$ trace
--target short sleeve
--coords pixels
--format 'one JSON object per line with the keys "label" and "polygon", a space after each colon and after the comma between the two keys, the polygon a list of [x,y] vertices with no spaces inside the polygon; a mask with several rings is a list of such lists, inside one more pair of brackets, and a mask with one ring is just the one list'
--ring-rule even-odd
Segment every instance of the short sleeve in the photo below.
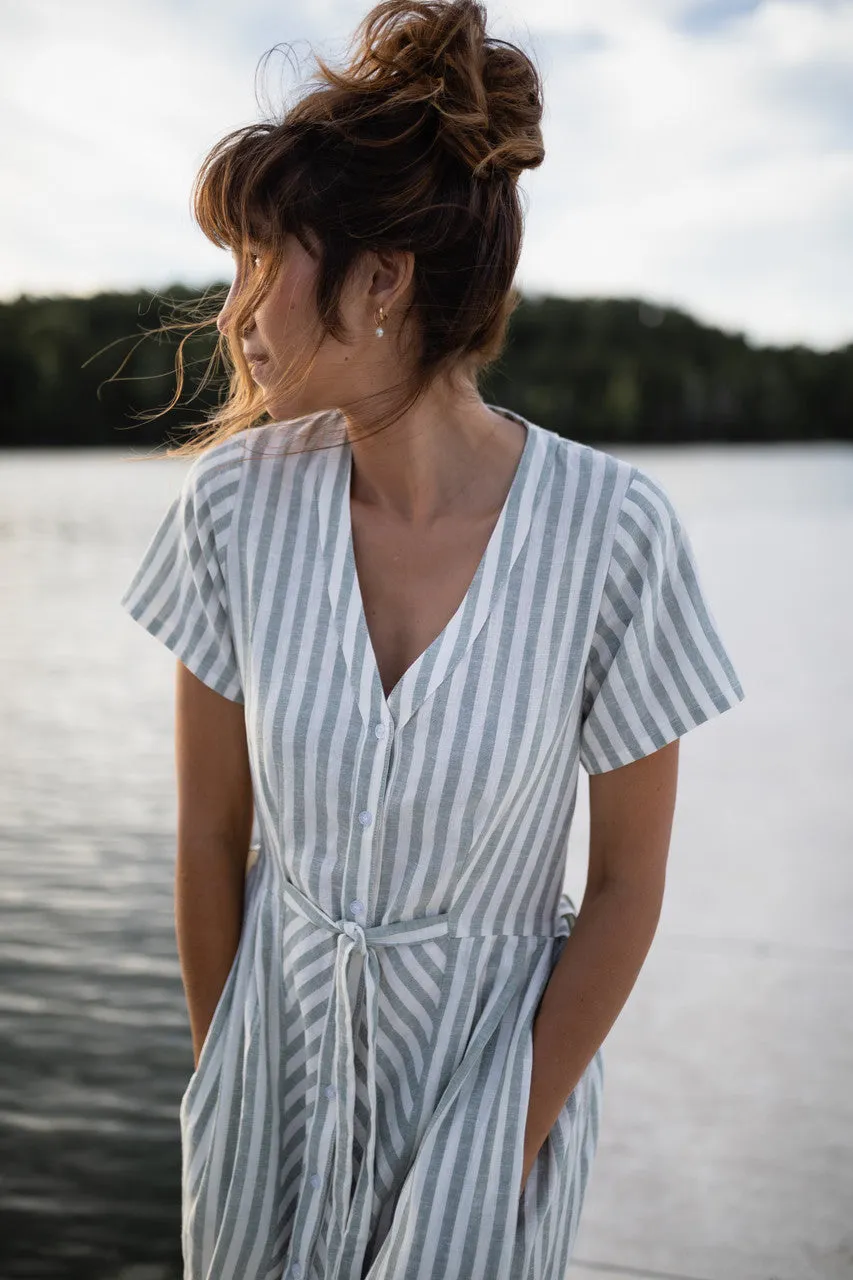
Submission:
{"label": "short sleeve", "polygon": [[746,696],[706,598],[690,538],[663,486],[639,468],[634,468],[620,511],[597,624],[585,671],[579,759],[588,774],[605,772],[649,755],[693,728],[737,705]]}
{"label": "short sleeve", "polygon": [[200,680],[229,700],[242,704],[244,697],[230,615],[224,563],[224,549],[231,520],[236,482],[233,469],[211,467],[204,453],[193,460],[180,489],[155,530],[135,572],[119,602],[142,627],[159,640]]}

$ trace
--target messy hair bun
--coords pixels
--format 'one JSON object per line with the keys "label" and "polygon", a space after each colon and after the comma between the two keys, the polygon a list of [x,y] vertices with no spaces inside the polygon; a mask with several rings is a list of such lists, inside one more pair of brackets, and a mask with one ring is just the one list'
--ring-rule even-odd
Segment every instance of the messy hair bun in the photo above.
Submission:
{"label": "messy hair bun", "polygon": [[[419,110],[426,128],[431,114],[441,142],[479,177],[504,172],[515,180],[523,170],[539,166],[545,156],[540,125],[543,109],[539,76],[530,59],[512,44],[487,36],[485,7],[476,0],[463,0],[450,4],[437,0],[382,0],[355,29],[353,59],[343,71],[336,71],[317,58],[322,79],[350,100],[343,120],[357,121]],[[330,118],[335,118],[336,98],[327,98]]]}
{"label": "messy hair bun", "polygon": [[[541,79],[531,58],[514,44],[487,36],[485,6],[477,0],[380,0],[355,29],[345,65],[335,68],[315,54],[316,71],[282,115],[236,129],[213,145],[193,183],[193,213],[210,241],[235,252],[249,281],[223,325],[220,352],[235,365],[228,396],[210,421],[206,441],[214,442],[258,422],[271,387],[258,388],[242,355],[241,340],[284,258],[285,237],[292,234],[317,261],[315,294],[320,346],[326,337],[351,342],[338,304],[352,268],[365,250],[409,252],[413,260],[412,286],[390,321],[399,325],[401,380],[373,396],[368,414],[363,403],[350,413],[378,427],[389,425],[412,406],[437,374],[461,372],[474,381],[503,351],[510,316],[521,298],[513,284],[522,242],[523,214],[519,174],[543,162]],[[314,352],[306,350],[273,390],[276,397],[298,393]],[[264,246],[264,270],[251,271],[251,242]],[[374,406],[399,391],[403,396],[384,413]]]}

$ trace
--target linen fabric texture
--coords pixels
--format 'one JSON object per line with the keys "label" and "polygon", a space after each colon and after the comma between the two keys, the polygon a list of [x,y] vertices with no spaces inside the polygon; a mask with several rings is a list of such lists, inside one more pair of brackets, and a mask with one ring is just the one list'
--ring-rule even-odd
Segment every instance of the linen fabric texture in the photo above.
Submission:
{"label": "linen fabric texture", "polygon": [[563,887],[579,772],[601,773],[640,759],[742,701],[744,692],[703,589],[688,534],[662,484],[641,468],[490,405],[525,428],[524,447],[508,495],[468,591],[444,629],[385,696],[369,637],[354,559],[350,507],[352,446],[302,450],[326,414],[250,428],[194,457],[120,601],[125,610],[209,687],[244,708],[258,835],[247,864],[241,939],[197,1063],[180,1101],[184,1280],[564,1280],[601,1127],[604,1064],[600,1048],[564,1104],[520,1193],[534,1016],[577,913]]}

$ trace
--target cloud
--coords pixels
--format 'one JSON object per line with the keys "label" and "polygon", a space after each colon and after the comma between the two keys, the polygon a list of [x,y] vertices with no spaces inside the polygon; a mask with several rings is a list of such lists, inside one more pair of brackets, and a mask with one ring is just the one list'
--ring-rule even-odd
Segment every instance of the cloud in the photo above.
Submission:
{"label": "cloud", "polygon": [[[491,31],[532,51],[545,75],[547,157],[542,169],[525,175],[526,239],[518,281],[524,288],[571,294],[639,295],[681,306],[710,322],[745,331],[757,341],[799,341],[831,347],[853,336],[853,4],[794,0],[575,0],[531,0],[523,6],[488,6]],[[249,0],[239,9],[220,0],[74,0],[31,0],[12,13],[4,9],[0,62],[0,113],[6,198],[0,211],[0,290],[6,298],[25,292],[91,292],[101,288],[163,287],[179,279],[197,287],[230,275],[230,258],[206,242],[189,217],[190,183],[208,147],[222,134],[259,116],[255,92],[266,86],[273,105],[303,73],[311,41],[326,57],[342,56],[350,33],[368,5],[318,0],[297,9]],[[259,58],[279,41],[291,42],[300,64],[277,55],[256,85]]]}
{"label": "cloud", "polygon": [[640,294],[685,306],[707,320],[746,331],[760,341],[806,341],[827,346],[853,338],[853,122],[849,106],[853,81],[853,6],[769,2],[699,38],[685,33],[672,6],[644,7],[639,19],[622,5],[598,9],[599,51],[567,59],[561,40],[572,32],[565,19],[538,39],[546,54],[548,167],[526,179],[531,198],[523,276],[531,287],[543,286],[558,273],[570,275],[572,292]]}
{"label": "cloud", "polygon": [[753,13],[759,6],[762,0],[700,0],[685,7],[676,20],[677,28],[685,32],[700,34],[718,30],[746,15]]}

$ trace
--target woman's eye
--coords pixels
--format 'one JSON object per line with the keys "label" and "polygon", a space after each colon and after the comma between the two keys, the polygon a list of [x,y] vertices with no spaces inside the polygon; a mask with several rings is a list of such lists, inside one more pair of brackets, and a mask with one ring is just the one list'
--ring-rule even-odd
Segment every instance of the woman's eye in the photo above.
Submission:
{"label": "woman's eye", "polygon": [[[246,258],[250,267],[253,268],[259,265],[261,260],[262,254],[259,252],[246,250]],[[239,256],[235,255],[237,259],[239,266]]]}

